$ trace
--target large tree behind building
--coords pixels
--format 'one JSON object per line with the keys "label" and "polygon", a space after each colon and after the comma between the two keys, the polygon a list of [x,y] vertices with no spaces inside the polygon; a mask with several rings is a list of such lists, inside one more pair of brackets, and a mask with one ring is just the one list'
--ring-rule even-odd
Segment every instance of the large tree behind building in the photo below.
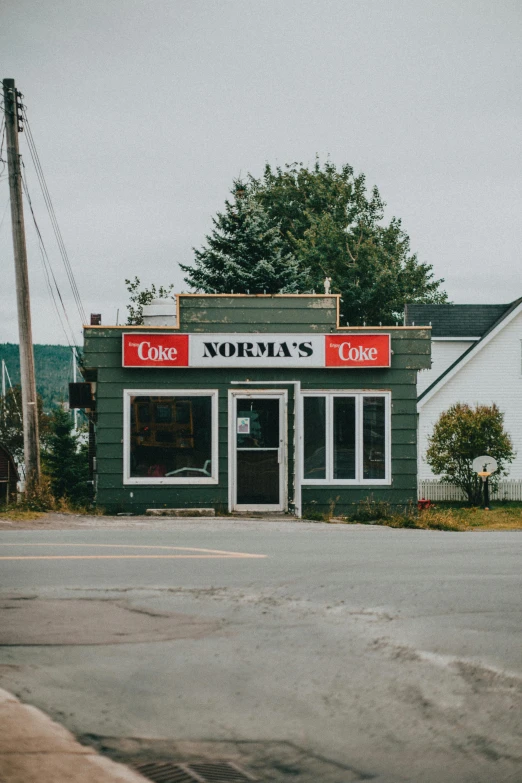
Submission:
{"label": "large tree behind building", "polygon": [[435,279],[430,265],[421,263],[411,251],[409,238],[398,219],[384,220],[384,204],[376,186],[369,193],[364,175],[356,175],[349,164],[338,168],[331,161],[321,165],[317,159],[315,165],[309,168],[297,163],[275,168],[267,165],[261,178],[248,177],[245,183],[235,183],[232,203],[226,202],[225,211],[215,217],[213,234],[207,238],[208,247],[196,252],[195,267],[181,266],[186,274],[185,281],[195,289],[205,292],[292,292],[323,291],[324,277],[332,277],[332,292],[340,293],[342,323],[392,324],[402,317],[405,303],[442,303],[448,299],[441,289],[442,280]]}
{"label": "large tree behind building", "polygon": [[214,228],[211,234],[206,237],[206,246],[199,250],[195,250],[195,266],[179,265],[186,274],[185,281],[196,290],[206,293],[298,293],[304,291],[308,283],[308,270],[299,264],[285,242],[277,220],[270,217],[254,194],[252,187],[236,181],[231,192],[233,199],[225,202],[225,211],[213,218]]}
{"label": "large tree behind building", "polygon": [[498,464],[498,469],[490,478],[490,483],[495,489],[501,477],[507,473],[506,466],[513,461],[515,454],[510,436],[504,429],[504,416],[496,405],[477,405],[473,407],[464,403],[456,403],[440,415],[429,438],[429,445],[426,455],[426,460],[435,474],[440,475],[443,481],[451,483],[461,488],[471,504],[479,505],[481,501],[482,481],[472,468],[472,462],[476,457],[486,455],[494,457]]}
{"label": "large tree behind building", "polygon": [[341,312],[343,323],[392,324],[402,316],[405,303],[442,303],[448,299],[440,287],[443,280],[434,279],[432,266],[421,262],[411,251],[409,238],[398,219],[384,220],[384,203],[376,186],[368,192],[364,174],[355,175],[352,166],[346,165],[339,168],[329,161],[322,166],[317,159],[315,165],[309,168],[297,163],[274,169],[267,165],[261,180],[250,179],[250,184],[271,218],[280,225],[284,242],[289,252],[293,252],[302,269],[309,269],[309,287],[321,292],[325,276],[332,277],[332,291],[342,294]]}

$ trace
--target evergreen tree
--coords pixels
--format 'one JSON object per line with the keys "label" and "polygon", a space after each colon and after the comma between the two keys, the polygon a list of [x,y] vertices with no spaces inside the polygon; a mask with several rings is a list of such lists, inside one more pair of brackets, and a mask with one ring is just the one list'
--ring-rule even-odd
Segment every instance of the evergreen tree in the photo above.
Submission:
{"label": "evergreen tree", "polygon": [[83,504],[89,502],[91,498],[91,485],[89,481],[88,456],[86,445],[79,446],[78,437],[73,432],[73,425],[70,414],[60,407],[54,410],[51,416],[51,434],[49,438],[48,450],[44,455],[44,468],[51,481],[51,492],[56,499],[65,498],[76,504]]}
{"label": "evergreen tree", "polygon": [[270,218],[260,202],[254,198],[249,188],[237,180],[232,190],[233,200],[225,202],[225,212],[213,217],[214,229],[211,235],[207,236],[207,246],[200,250],[195,250],[196,266],[179,265],[186,274],[185,281],[196,290],[206,293],[297,293],[306,291],[309,270],[301,268],[292,253],[285,249],[278,223]]}

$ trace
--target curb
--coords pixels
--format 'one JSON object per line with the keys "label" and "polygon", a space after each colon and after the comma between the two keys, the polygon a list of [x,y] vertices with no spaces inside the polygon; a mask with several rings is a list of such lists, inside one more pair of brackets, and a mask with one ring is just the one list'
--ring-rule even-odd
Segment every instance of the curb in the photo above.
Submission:
{"label": "curb", "polygon": [[0,688],[0,779],[1,783],[146,783],[146,779],[129,768],[97,754],[94,749],[81,745],[69,731],[35,707],[21,703],[15,696]]}

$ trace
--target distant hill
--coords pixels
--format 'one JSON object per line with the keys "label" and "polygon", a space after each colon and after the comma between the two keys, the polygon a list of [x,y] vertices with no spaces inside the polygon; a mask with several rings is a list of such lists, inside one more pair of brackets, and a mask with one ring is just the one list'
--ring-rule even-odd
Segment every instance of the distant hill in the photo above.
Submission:
{"label": "distant hill", "polygon": [[[35,345],[34,349],[37,392],[41,395],[44,403],[44,409],[48,411],[61,402],[68,400],[68,383],[73,381],[73,374],[71,350],[68,346],[58,345]],[[20,383],[19,355],[19,344],[5,343],[0,343],[0,364],[2,359],[5,361],[13,386]],[[81,377],[78,372],[77,380],[82,381]]]}

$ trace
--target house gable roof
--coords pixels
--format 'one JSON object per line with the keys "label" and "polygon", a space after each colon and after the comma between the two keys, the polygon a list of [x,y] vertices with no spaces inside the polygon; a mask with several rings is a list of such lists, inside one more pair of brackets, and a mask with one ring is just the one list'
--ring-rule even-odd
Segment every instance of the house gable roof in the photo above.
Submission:
{"label": "house gable roof", "polygon": [[406,304],[405,309],[405,325],[410,326],[414,324],[418,326],[431,324],[432,328],[432,337],[481,337],[511,308],[511,304],[468,305],[438,304]]}
{"label": "house gable roof", "polygon": [[472,345],[452,364],[429,386],[418,396],[418,407],[420,408],[446,383],[479,352],[522,311],[522,297],[508,305],[503,313],[484,333],[479,340]]}

